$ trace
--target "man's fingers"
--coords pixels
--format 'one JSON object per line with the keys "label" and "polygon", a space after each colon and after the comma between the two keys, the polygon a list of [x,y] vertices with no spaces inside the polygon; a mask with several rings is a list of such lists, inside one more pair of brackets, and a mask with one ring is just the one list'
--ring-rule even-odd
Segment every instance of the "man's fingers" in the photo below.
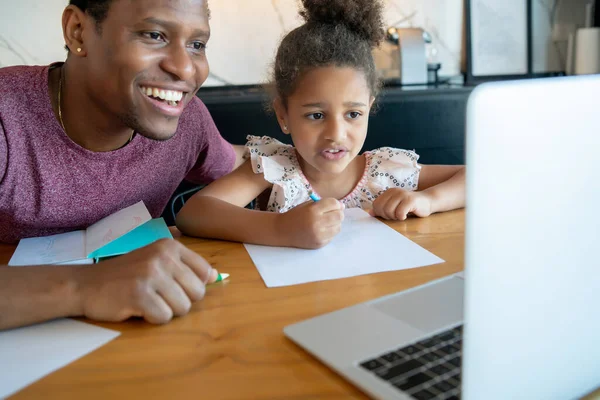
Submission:
{"label": "man's fingers", "polygon": [[217,279],[218,273],[205,259],[193,251],[183,245],[180,254],[182,263],[190,268],[203,283],[206,284],[214,282]]}
{"label": "man's fingers", "polygon": [[165,277],[165,279],[161,280],[156,283],[156,292],[165,302],[171,311],[172,315],[181,316],[188,313],[192,304],[190,299],[187,295],[182,287],[171,277]]}
{"label": "man's fingers", "polygon": [[152,291],[146,297],[142,305],[143,315],[144,319],[149,322],[155,324],[163,324],[169,322],[173,317],[173,312],[164,299],[157,293]]}
{"label": "man's fingers", "polygon": [[205,294],[205,285],[203,281],[192,271],[192,269],[182,264],[180,269],[173,274],[173,278],[185,292],[188,298],[193,302],[201,300]]}

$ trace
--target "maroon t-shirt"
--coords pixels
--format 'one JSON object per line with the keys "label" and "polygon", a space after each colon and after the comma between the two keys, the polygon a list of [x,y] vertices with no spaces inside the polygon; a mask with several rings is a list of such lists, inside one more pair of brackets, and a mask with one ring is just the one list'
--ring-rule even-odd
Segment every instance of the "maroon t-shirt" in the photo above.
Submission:
{"label": "maroon t-shirt", "polygon": [[196,183],[208,183],[230,172],[235,162],[235,153],[231,145],[221,137],[207,109],[198,97],[191,101],[180,118],[176,134],[167,141],[156,141],[137,135],[123,148],[109,152],[92,152],[74,143],[61,127],[52,110],[48,85],[49,66],[20,66],[0,69],[0,242],[13,243],[22,238],[47,235],[86,228],[103,217],[142,200],[154,218],[159,216],[179,183],[185,178]]}

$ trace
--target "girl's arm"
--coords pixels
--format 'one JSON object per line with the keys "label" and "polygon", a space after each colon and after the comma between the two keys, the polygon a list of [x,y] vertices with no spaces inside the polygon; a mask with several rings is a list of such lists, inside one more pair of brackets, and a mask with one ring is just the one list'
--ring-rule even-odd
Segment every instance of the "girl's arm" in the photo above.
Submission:
{"label": "girl's arm", "polygon": [[409,214],[425,217],[437,212],[442,212],[465,207],[465,166],[421,165],[417,191],[409,191],[399,188],[390,188],[375,199],[371,213],[376,216],[391,220],[405,220]]}
{"label": "girl's arm", "polygon": [[307,202],[285,213],[265,212],[246,209],[244,206],[272,185],[265,181],[262,174],[256,174],[252,171],[251,162],[247,162],[228,175],[214,182],[188,200],[176,218],[176,226],[187,235],[274,246],[287,246],[303,248],[318,248],[327,244],[340,231],[343,218],[343,206],[336,199],[324,199],[318,202]]}
{"label": "girl's arm", "polygon": [[243,208],[272,184],[264,180],[263,175],[254,173],[250,161],[247,161],[238,168],[229,174],[215,181],[191,197],[185,204],[176,217],[176,225],[185,235],[250,243],[276,245],[280,245],[280,236],[276,232],[277,213],[257,211]]}
{"label": "girl's arm", "polygon": [[241,145],[232,145],[233,148],[236,154],[236,158],[235,163],[233,169],[234,170],[238,168],[245,163],[244,155],[246,150],[245,146]]}
{"label": "girl's arm", "polygon": [[431,201],[431,213],[442,212],[464,207],[466,194],[465,191],[465,172],[466,170],[464,166],[441,165],[421,165],[421,170],[419,178],[418,191],[428,196]]}

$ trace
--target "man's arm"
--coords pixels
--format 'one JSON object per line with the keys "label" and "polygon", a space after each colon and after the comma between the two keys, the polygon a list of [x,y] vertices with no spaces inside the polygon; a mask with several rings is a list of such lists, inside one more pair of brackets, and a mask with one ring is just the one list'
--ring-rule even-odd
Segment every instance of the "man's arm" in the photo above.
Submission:
{"label": "man's arm", "polygon": [[62,317],[84,316],[98,321],[122,321],[134,316],[141,317],[152,323],[166,323],[175,316],[181,316],[189,311],[193,302],[203,298],[206,284],[214,281],[218,275],[204,259],[173,239],[158,241],[134,252],[91,266],[44,266],[14,267],[0,266],[0,330],[26,325]]}
{"label": "man's arm", "polygon": [[80,298],[78,298],[77,281],[77,270],[84,267],[49,266],[15,267],[0,266],[0,329],[11,328],[56,318],[82,315]]}

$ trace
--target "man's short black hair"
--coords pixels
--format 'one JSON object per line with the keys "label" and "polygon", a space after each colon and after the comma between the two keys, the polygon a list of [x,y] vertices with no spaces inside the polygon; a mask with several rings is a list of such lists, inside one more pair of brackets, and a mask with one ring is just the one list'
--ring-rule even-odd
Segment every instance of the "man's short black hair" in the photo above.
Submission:
{"label": "man's short black hair", "polygon": [[106,19],[110,5],[113,0],[70,0],[69,4],[77,7],[92,17],[96,22],[99,29],[102,22]]}
{"label": "man's short black hair", "polygon": [[[101,26],[102,22],[106,19],[110,5],[113,0],[70,0],[68,5],[73,5],[77,7],[82,11],[91,16],[95,21],[98,32],[101,32]],[[69,48],[65,44],[65,49],[69,53]]]}

